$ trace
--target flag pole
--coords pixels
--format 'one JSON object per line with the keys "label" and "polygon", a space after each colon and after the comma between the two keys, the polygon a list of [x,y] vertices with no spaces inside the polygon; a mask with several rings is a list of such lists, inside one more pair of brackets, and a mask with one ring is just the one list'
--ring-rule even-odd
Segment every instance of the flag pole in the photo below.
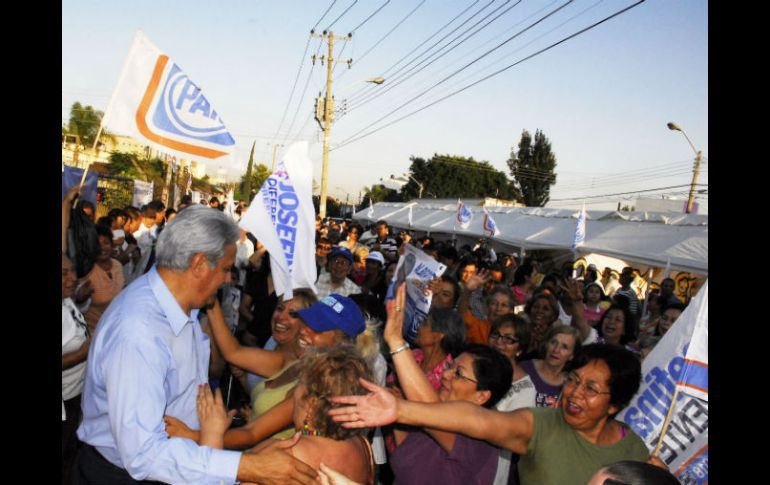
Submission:
{"label": "flag pole", "polygon": [[663,440],[667,432],[672,417],[673,411],[676,405],[677,399],[679,392],[679,387],[677,386],[674,393],[671,404],[661,430],[661,434],[655,449],[653,451],[651,455],[657,457],[659,453],[661,447],[663,443]]}

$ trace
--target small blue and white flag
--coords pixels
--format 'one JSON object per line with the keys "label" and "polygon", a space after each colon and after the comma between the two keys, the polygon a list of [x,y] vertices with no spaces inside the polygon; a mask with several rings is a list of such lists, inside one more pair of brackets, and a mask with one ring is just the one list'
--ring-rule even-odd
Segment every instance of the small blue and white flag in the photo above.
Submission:
{"label": "small blue and white flag", "polygon": [[372,203],[372,199],[370,196],[369,210],[368,208],[367,216],[369,219],[373,219],[374,217],[374,211]]}
{"label": "small blue and white flag", "polygon": [[489,236],[496,236],[500,234],[500,231],[497,226],[495,222],[485,207],[483,209],[484,213],[483,230],[488,233]]}
{"label": "small blue and white flag", "polygon": [[578,246],[582,246],[585,242],[586,230],[586,214],[585,207],[584,205],[578,216],[573,240],[571,248],[575,250]]}
{"label": "small blue and white flag", "polygon": [[473,217],[473,213],[458,199],[457,218],[457,222],[459,226],[463,229],[467,229],[469,227]]}

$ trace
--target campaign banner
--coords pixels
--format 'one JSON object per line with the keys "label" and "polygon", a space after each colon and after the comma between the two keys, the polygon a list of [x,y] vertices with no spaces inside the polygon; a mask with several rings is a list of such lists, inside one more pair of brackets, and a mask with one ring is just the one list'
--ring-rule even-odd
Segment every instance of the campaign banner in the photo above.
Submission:
{"label": "campaign banner", "polygon": [[395,293],[395,289],[402,283],[406,282],[406,300],[404,311],[403,333],[406,340],[413,345],[420,327],[427,317],[432,299],[432,293],[426,291],[429,281],[442,275],[446,269],[445,265],[438,262],[422,250],[410,244],[405,244],[403,254],[399,259],[388,293],[390,298]]}
{"label": "campaign banner", "polygon": [[180,158],[204,161],[232,161],[235,142],[219,115],[197,85],[189,78],[181,68],[151,42],[140,30],[135,36],[121,75],[101,123],[112,132],[131,135],[145,142],[158,150]]}
{"label": "campaign banner", "polygon": [[154,188],[154,183],[134,179],[132,206],[139,208],[152,201]]}
{"label": "campaign banner", "polygon": [[265,181],[251,203],[248,210],[240,221],[240,226],[250,232],[265,246],[270,257],[273,282],[277,295],[285,295],[286,299],[292,298],[294,288],[309,288],[315,291],[316,270],[315,261],[315,213],[312,201],[312,162],[307,154],[308,146],[307,142],[299,142],[290,146],[274,172]]}
{"label": "campaign banner", "polygon": [[639,392],[617,418],[626,423],[643,439],[651,451],[655,449],[663,432],[663,425],[675,394],[677,395],[671,419],[665,432],[658,456],[684,485],[708,484],[708,280],[702,289],[644,361],[642,365],[643,379]]}
{"label": "campaign banner", "polygon": [[[83,175],[84,169],[65,165],[62,170],[62,179],[61,183],[62,193],[62,199],[73,186],[79,186]],[[96,205],[97,201],[97,192],[98,174],[89,171],[86,176],[84,183],[80,190],[80,199],[88,201]]]}

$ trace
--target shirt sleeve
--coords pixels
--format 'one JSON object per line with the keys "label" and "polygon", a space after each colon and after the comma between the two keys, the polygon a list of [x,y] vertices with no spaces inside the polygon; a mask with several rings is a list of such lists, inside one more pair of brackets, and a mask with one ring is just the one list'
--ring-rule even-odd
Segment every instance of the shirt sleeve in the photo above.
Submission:
{"label": "shirt sleeve", "polygon": [[156,480],[170,483],[229,484],[235,483],[241,453],[202,447],[188,439],[168,437],[163,420],[167,397],[166,387],[175,385],[176,373],[170,352],[158,339],[134,337],[120,342],[103,361],[102,371],[106,385],[110,424],[120,459],[128,473],[136,480]]}

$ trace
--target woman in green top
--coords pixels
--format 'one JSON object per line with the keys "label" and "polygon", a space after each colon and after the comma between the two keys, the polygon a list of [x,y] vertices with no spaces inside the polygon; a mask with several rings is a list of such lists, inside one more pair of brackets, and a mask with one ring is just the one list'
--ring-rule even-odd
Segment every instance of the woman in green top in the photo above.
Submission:
{"label": "woman in green top", "polygon": [[459,433],[484,440],[520,455],[519,472],[522,485],[549,484],[584,485],[595,472],[605,465],[622,460],[645,461],[649,453],[643,441],[624,424],[613,419],[630,401],[637,391],[641,380],[641,366],[637,358],[625,349],[604,344],[594,344],[585,347],[574,369],[569,373],[557,408],[528,408],[505,413],[474,406],[464,402],[422,403],[400,400],[385,389],[367,382],[365,386],[372,392],[366,396],[342,396],[333,398],[334,403],[351,405],[331,410],[330,414],[346,426],[354,428],[386,425],[395,422]]}

